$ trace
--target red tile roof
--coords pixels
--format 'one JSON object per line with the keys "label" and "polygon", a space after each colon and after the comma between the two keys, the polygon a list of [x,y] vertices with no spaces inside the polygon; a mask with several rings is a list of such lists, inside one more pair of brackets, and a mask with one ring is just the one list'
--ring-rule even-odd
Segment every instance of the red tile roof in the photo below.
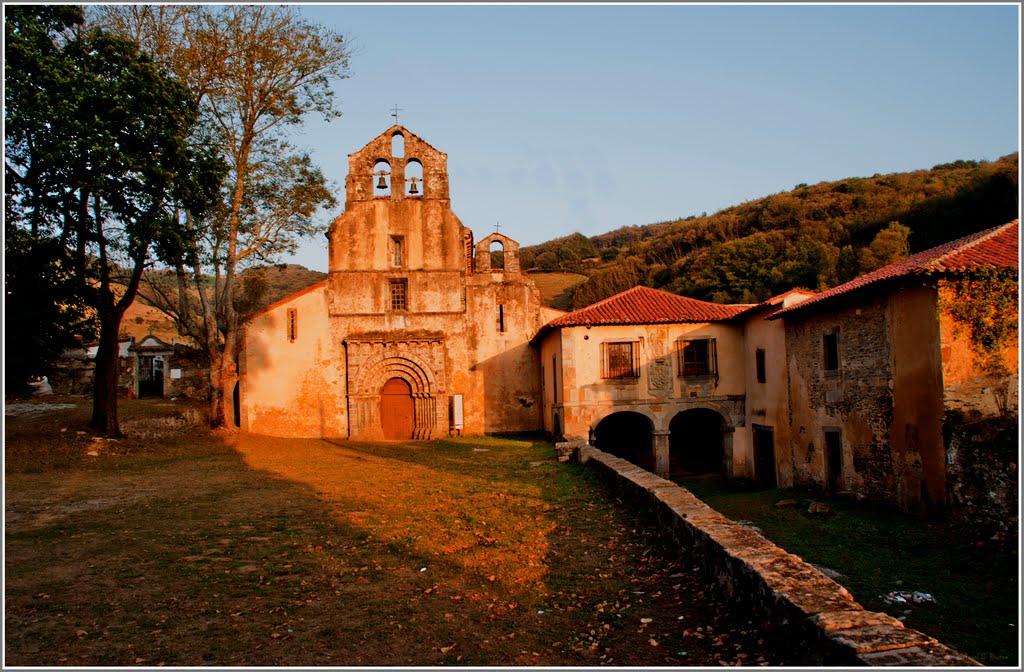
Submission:
{"label": "red tile roof", "polygon": [[776,312],[770,319],[815,307],[829,300],[881,283],[911,276],[935,273],[954,273],[976,268],[1017,268],[1019,252],[1019,219],[1009,223],[985,230],[921,252],[818,294],[800,303]]}
{"label": "red tile roof", "polygon": [[593,325],[625,325],[708,322],[728,320],[752,306],[745,304],[725,305],[702,301],[643,286],[637,286],[581,309],[556,318],[542,327],[542,332],[562,327]]}
{"label": "red tile roof", "polygon": [[783,309],[785,300],[792,295],[807,295],[798,301],[805,301],[809,298],[813,297],[816,293],[810,290],[795,288],[783,293],[769,298],[761,303],[752,305],[737,314],[737,317],[747,317],[756,313],[771,309],[775,311]]}

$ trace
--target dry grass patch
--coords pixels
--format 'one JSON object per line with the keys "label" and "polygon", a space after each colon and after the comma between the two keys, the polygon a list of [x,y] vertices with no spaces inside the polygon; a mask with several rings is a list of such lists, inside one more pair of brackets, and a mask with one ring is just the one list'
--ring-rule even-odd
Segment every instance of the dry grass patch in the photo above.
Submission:
{"label": "dry grass patch", "polygon": [[[17,467],[6,474],[6,663],[16,665],[619,665],[703,665],[775,663],[759,636],[708,596],[706,586],[633,514],[609,495],[585,468],[555,462],[552,445],[536,440],[462,439],[409,443],[285,440],[241,434],[219,435],[197,430],[155,438],[126,437],[121,450],[85,457],[88,441],[75,434],[74,414],[64,413],[61,422],[29,423],[28,416],[8,417],[7,452]],[[126,417],[145,421],[182,415],[178,410],[126,401]],[[32,465],[32,450],[44,466]],[[58,457],[43,455],[50,445]]]}

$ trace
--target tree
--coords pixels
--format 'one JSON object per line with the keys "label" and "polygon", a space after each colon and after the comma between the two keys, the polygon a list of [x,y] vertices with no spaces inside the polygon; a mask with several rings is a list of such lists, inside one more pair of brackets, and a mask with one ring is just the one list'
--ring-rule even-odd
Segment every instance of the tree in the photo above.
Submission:
{"label": "tree", "polygon": [[230,403],[237,378],[237,359],[241,320],[235,304],[237,274],[245,265],[270,260],[294,249],[299,238],[323,229],[312,220],[321,209],[336,205],[324,178],[306,154],[300,153],[287,141],[287,131],[313,112],[329,119],[337,117],[331,80],[347,77],[350,49],[341,36],[301,18],[292,7],[234,5],[221,8],[188,5],[172,11],[154,7],[108,6],[97,10],[97,21],[153,51],[162,65],[188,83],[201,105],[204,129],[225,155],[230,167],[221,208],[200,242],[181,251],[173,263],[178,275],[179,290],[176,300],[159,305],[177,319],[183,331],[194,335],[210,356],[211,418],[214,424],[230,424]]}
{"label": "tree", "polygon": [[99,30],[82,28],[82,10],[12,5],[6,12],[5,93],[5,177],[16,184],[7,192],[31,236],[40,237],[50,233],[68,253],[77,294],[94,312],[100,328],[91,427],[110,436],[120,436],[117,414],[118,332],[122,316],[135,297],[142,273],[157,249],[181,248],[183,232],[172,217],[174,206],[182,203],[199,216],[204,213],[223,170],[215,155],[195,151],[186,141],[198,112],[187,88],[164,75],[136,45]]}
{"label": "tree", "polygon": [[6,324],[16,326],[5,330],[5,349],[9,355],[5,358],[4,377],[7,394],[21,395],[29,393],[29,376],[51,375],[55,361],[62,353],[78,344],[80,338],[95,337],[95,325],[83,300],[78,294],[67,249],[55,238],[45,235],[33,235],[27,230],[16,225],[17,218],[8,218],[5,224],[4,311]]}
{"label": "tree", "polygon": [[909,255],[909,238],[912,230],[896,221],[892,221],[885,229],[878,232],[868,247],[861,250],[861,273],[867,273],[905,258]]}

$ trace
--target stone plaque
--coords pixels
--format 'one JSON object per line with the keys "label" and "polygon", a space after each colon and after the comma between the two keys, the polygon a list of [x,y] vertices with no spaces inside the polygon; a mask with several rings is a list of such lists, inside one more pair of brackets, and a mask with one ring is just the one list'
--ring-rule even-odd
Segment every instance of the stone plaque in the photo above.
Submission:
{"label": "stone plaque", "polygon": [[657,396],[665,396],[671,392],[672,386],[672,368],[668,357],[663,357],[652,360],[649,366],[648,384],[650,394]]}

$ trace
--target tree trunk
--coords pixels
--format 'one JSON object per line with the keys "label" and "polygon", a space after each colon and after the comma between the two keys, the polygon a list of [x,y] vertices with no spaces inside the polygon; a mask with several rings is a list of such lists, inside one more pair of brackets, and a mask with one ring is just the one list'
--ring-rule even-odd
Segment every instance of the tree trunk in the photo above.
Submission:
{"label": "tree trunk", "polygon": [[236,417],[234,407],[235,387],[238,382],[237,363],[237,348],[235,343],[236,335],[233,330],[229,329],[220,362],[222,418],[226,427],[233,428],[239,425],[240,418]]}
{"label": "tree trunk", "polygon": [[100,334],[94,373],[94,401],[92,418],[90,425],[92,429],[110,438],[120,438],[122,434],[119,427],[117,408],[117,400],[119,369],[119,351],[118,334],[121,314],[116,311],[108,308],[99,311],[100,325]]}

